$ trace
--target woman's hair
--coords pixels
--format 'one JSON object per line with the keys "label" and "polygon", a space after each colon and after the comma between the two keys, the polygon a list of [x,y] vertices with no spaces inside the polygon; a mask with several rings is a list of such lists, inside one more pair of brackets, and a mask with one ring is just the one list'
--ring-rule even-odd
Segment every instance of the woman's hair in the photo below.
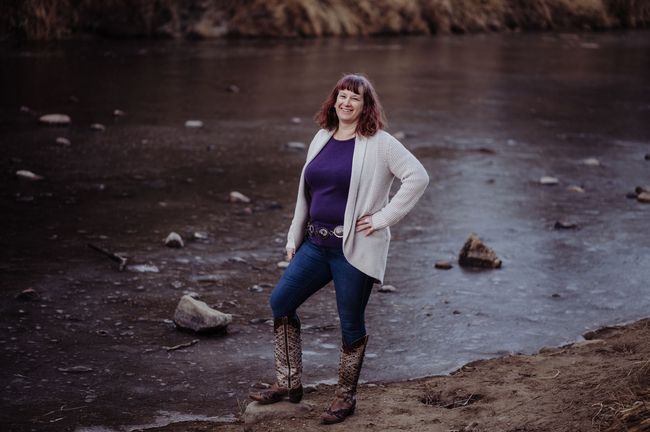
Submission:
{"label": "woman's hair", "polygon": [[346,90],[363,95],[363,107],[361,115],[359,119],[356,132],[361,135],[366,137],[374,135],[378,131],[386,126],[386,121],[384,112],[376,92],[368,78],[361,74],[345,74],[337,83],[322,105],[321,110],[316,114],[315,119],[321,127],[328,130],[332,130],[338,127],[339,121],[335,109],[335,105],[339,91]]}

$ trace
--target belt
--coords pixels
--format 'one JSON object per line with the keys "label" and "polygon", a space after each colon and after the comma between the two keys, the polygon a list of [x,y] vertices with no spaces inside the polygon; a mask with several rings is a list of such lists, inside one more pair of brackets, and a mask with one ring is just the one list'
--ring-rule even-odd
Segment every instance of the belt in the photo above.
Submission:
{"label": "belt", "polygon": [[344,225],[339,225],[331,229],[325,225],[317,223],[308,222],[306,231],[309,237],[313,237],[317,235],[321,238],[326,238],[330,237],[343,238],[344,229]]}

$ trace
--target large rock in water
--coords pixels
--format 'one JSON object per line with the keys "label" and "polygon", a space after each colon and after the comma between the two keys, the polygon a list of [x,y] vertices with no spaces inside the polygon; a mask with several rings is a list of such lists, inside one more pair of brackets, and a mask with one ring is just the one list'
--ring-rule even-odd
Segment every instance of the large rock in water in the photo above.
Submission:
{"label": "large rock in water", "polygon": [[232,315],[223,313],[217,310],[211,308],[204,302],[194,299],[188,295],[184,295],[180,300],[177,306],[174,316],[174,322],[180,328],[192,330],[196,332],[217,332],[225,330],[232,320]]}
{"label": "large rock in water", "polygon": [[476,235],[472,233],[467,240],[461,250],[459,256],[459,265],[465,267],[496,268],[501,268],[502,263],[493,250],[486,246]]}

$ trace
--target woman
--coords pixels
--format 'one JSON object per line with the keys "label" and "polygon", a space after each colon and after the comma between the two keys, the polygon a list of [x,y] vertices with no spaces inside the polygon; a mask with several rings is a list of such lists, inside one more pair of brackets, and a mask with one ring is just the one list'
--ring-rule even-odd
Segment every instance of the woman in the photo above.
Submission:
{"label": "woman", "polygon": [[[254,400],[263,404],[275,403],[286,397],[292,402],[298,403],[304,395],[301,382],[302,362],[300,323],[295,310],[308,298],[333,279],[335,285],[337,306],[342,330],[342,343],[337,390],[333,401],[321,418],[327,424],[340,422],[353,413],[356,405],[356,389],[368,339],[365,328],[364,313],[373,284],[383,282],[390,237],[389,227],[405,216],[414,206],[428,184],[429,178],[421,163],[398,141],[382,129],[385,123],[383,110],[372,84],[363,75],[351,74],[341,78],[325,101],[316,118],[321,128],[310,144],[306,162],[301,174],[294,216],[288,233],[287,258],[290,264],[272,293],[270,302],[274,318],[276,382],[271,388],[249,395]],[[389,202],[389,192],[394,178],[401,180],[401,187]]]}

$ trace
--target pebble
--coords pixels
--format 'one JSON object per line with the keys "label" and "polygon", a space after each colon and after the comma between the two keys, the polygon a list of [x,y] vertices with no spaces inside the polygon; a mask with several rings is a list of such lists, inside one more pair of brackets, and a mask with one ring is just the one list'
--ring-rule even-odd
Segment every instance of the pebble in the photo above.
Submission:
{"label": "pebble", "polygon": [[638,186],[635,188],[635,192],[637,195],[643,193],[650,193],[650,186]]}
{"label": "pebble", "polygon": [[71,144],[70,140],[64,137],[57,137],[55,143],[56,141],[56,144],[67,146],[70,146]]}
{"label": "pebble", "polygon": [[251,202],[250,198],[243,194],[237,191],[231,191],[229,195],[229,201],[234,203],[238,202],[245,203],[249,203]]}
{"label": "pebble", "polygon": [[199,128],[203,127],[203,122],[199,120],[187,120],[185,123],[185,127],[188,128]]}
{"label": "pebble", "polygon": [[581,193],[585,193],[585,189],[577,185],[572,185],[568,187],[567,186],[567,190],[572,192]]}
{"label": "pebble", "polygon": [[554,229],[573,229],[577,228],[577,224],[573,222],[565,221],[557,220],[554,225]]}
{"label": "pebble", "polygon": [[129,271],[143,273],[158,273],[159,271],[158,267],[154,265],[148,264],[142,264],[138,265],[132,265],[125,267]]}
{"label": "pebble", "polygon": [[650,204],[650,193],[646,192],[640,192],[642,193],[638,194],[636,198],[638,202]]}
{"label": "pebble", "polygon": [[61,372],[72,373],[82,373],[91,372],[94,370],[90,367],[86,366],[73,366],[71,367],[59,368],[57,369]]}
{"label": "pebble", "polygon": [[232,84],[225,89],[229,92],[232,93],[238,93],[240,92],[240,88],[236,85]]}
{"label": "pebble", "polygon": [[305,150],[307,147],[308,146],[304,143],[303,142],[291,141],[286,144],[286,148],[290,149],[291,150]]}
{"label": "pebble", "polygon": [[173,319],[174,323],[179,327],[185,329],[190,329],[196,332],[203,332],[224,330],[232,321],[232,315],[223,313],[210,307],[204,302],[195,299],[185,294],[180,300],[175,311]]}
{"label": "pebble", "polygon": [[581,161],[582,164],[589,166],[600,166],[601,164],[599,160],[595,158],[586,158]]}
{"label": "pebble", "polygon": [[453,266],[449,261],[441,260],[443,261],[437,261],[434,265],[435,268],[444,270],[448,270],[454,267]]}
{"label": "pebble", "polygon": [[559,181],[557,178],[548,176],[544,176],[540,178],[539,182],[543,185],[555,185],[559,183]]}
{"label": "pebble", "polygon": [[90,125],[90,128],[95,131],[102,132],[106,129],[104,125],[100,123],[94,123]]}
{"label": "pebble", "polygon": [[256,284],[251,287],[249,287],[249,291],[253,292],[262,293],[264,291],[263,288]]}
{"label": "pebble", "polygon": [[289,262],[285,261],[281,261],[277,263],[277,267],[281,269],[284,269],[288,267],[289,266]]}
{"label": "pebble", "polygon": [[290,121],[294,124],[299,124],[301,123],[301,119],[298,117],[292,117]]}
{"label": "pebble", "polygon": [[68,115],[62,114],[47,114],[40,117],[39,121],[44,124],[57,126],[60,125],[67,125],[71,123],[71,119]]}
{"label": "pebble", "polygon": [[379,292],[388,293],[394,292],[397,290],[394,286],[390,285],[382,285],[378,290]]}
{"label": "pebble", "polygon": [[182,248],[184,247],[184,243],[182,238],[179,234],[175,232],[171,232],[166,238],[164,242],[167,247],[174,248]]}
{"label": "pebble", "polygon": [[192,239],[197,240],[207,240],[208,238],[208,234],[204,232],[193,232],[192,237]]}
{"label": "pebble", "polygon": [[24,179],[34,181],[42,180],[44,178],[43,177],[32,172],[27,170],[19,170],[17,171],[16,172],[16,176],[22,179]]}
{"label": "pebble", "polygon": [[26,289],[25,289],[20,293],[16,296],[17,299],[27,301],[33,301],[38,300],[39,296],[39,294],[32,288],[28,288]]}
{"label": "pebble", "polygon": [[115,109],[113,112],[113,116],[117,117],[121,117],[126,115],[127,114],[123,111],[119,109]]}
{"label": "pebble", "polygon": [[175,289],[179,289],[183,287],[183,283],[180,281],[172,281],[170,284],[171,287]]}
{"label": "pebble", "polygon": [[459,264],[463,267],[501,268],[502,262],[497,256],[494,251],[485,245],[473,232],[466,241],[461,250],[458,257]]}

